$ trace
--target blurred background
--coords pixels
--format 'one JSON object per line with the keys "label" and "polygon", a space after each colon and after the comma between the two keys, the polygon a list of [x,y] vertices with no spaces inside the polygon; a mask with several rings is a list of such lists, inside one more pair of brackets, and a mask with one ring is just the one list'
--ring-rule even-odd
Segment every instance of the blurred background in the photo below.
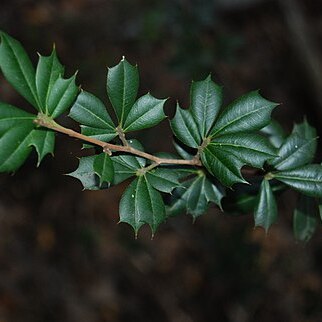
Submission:
{"label": "blurred background", "polygon": [[[213,208],[193,224],[190,216],[182,215],[163,224],[152,241],[148,229],[143,229],[136,241],[130,226],[118,224],[118,203],[125,184],[106,191],[83,191],[80,182],[62,174],[72,172],[78,165],[77,157],[82,155],[80,142],[58,135],[55,158],[48,156],[37,170],[35,152],[15,176],[0,174],[0,322],[81,322],[143,321],[152,322],[188,322],[221,321],[225,322],[274,321],[322,322],[322,237],[320,226],[311,241],[305,245],[295,242],[292,235],[292,211],[296,198],[296,194],[287,192],[279,200],[279,219],[266,236],[262,229],[254,229],[252,215],[227,216]],[[105,89],[106,67],[116,65],[124,54],[130,62],[139,64],[142,94],[149,91],[158,98],[171,97],[166,106],[167,114],[172,118],[177,98],[185,108],[189,103],[190,79],[199,80],[211,72],[214,80],[223,85],[226,103],[249,90],[260,89],[264,97],[283,104],[272,115],[290,132],[294,122],[302,121],[304,113],[322,137],[322,2],[314,0],[198,0],[37,0],[0,0],[0,28],[21,41],[36,64],[37,51],[44,55],[49,54],[54,43],[69,76],[78,69],[78,83],[107,102]],[[150,152],[173,151],[169,126],[164,121],[160,127],[136,134]],[[28,109],[26,104],[0,75],[0,100]],[[61,122],[74,127],[71,120],[62,117]],[[321,142],[317,161],[321,162]]]}

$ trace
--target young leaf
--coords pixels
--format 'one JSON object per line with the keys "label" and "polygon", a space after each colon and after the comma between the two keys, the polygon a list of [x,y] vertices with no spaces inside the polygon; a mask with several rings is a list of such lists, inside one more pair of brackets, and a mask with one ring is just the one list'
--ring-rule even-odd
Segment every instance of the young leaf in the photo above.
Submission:
{"label": "young leaf", "polygon": [[45,112],[47,111],[47,100],[50,93],[54,84],[60,76],[63,76],[64,68],[59,61],[57,57],[55,47],[50,56],[43,56],[39,55],[38,65],[37,65],[35,78],[37,91],[40,105],[41,103],[41,110]]}
{"label": "young leaf", "polygon": [[211,133],[212,136],[217,136],[223,134],[230,134],[240,132],[250,132],[258,130],[269,124],[271,112],[278,104],[269,101],[263,98],[256,90],[239,98],[232,103],[220,114],[218,119],[215,123]]}
{"label": "young leaf", "polygon": [[282,171],[273,173],[273,177],[282,182],[304,194],[308,196],[322,198],[322,166],[317,164],[312,164],[297,168],[293,170],[287,171]]}
{"label": "young leaf", "polygon": [[27,54],[21,44],[16,40],[5,33],[1,31],[0,36],[1,36],[0,53],[0,67],[5,77],[12,86],[32,105],[38,110],[41,110],[36,89],[35,76],[35,71],[33,66]]}
{"label": "young leaf", "polygon": [[98,98],[91,94],[83,90],[78,96],[74,104],[71,109],[69,116],[73,119],[81,124],[81,128],[82,134],[107,142],[113,139],[117,135],[114,124],[106,109],[105,105]]}
{"label": "young leaf", "polygon": [[177,110],[174,118],[170,122],[171,127],[174,134],[178,139],[186,145],[190,147],[197,148],[201,144],[202,140],[200,135],[198,129],[197,125],[189,110],[181,109],[179,105],[177,105]]}
{"label": "young leaf", "polygon": [[157,167],[159,168],[153,169],[151,170],[146,173],[146,178],[151,185],[157,190],[167,193],[171,193],[172,190],[180,185],[179,181],[180,177],[181,174],[176,169]]}
{"label": "young leaf", "polygon": [[104,182],[109,183],[113,181],[114,175],[114,170],[113,163],[111,159],[107,154],[108,153],[102,153],[96,156],[94,161],[93,166],[95,173],[99,176],[100,180],[100,185],[104,184],[102,183]]}
{"label": "young leaf", "polygon": [[133,66],[127,62],[127,61],[124,57],[119,64],[113,67],[108,69],[107,80],[107,91],[109,98],[117,116],[120,126],[122,127],[135,101],[137,95],[139,83],[139,76],[137,66]]}
{"label": "young leaf", "polygon": [[275,198],[270,185],[269,181],[264,179],[261,184],[260,189],[259,195],[258,202],[254,211],[255,227],[260,226],[264,228],[267,233],[271,225],[276,221],[278,212]]}
{"label": "young leaf", "polygon": [[293,217],[293,229],[294,235],[297,240],[306,242],[310,240],[316,230],[317,224],[318,209],[314,199],[303,195],[301,195],[298,201]]}
{"label": "young leaf", "polygon": [[148,93],[140,98],[136,101],[131,109],[128,113],[123,127],[125,132],[127,132],[139,130],[152,127],[156,125],[162,121],[166,117],[163,110],[163,107],[166,100],[157,99]]}
{"label": "young leaf", "polygon": [[153,233],[154,234],[157,228],[165,219],[165,207],[160,193],[153,188],[146,179],[145,176],[140,176],[131,183],[122,196],[120,204],[120,222],[124,222],[130,224],[133,228],[136,235],[141,226],[146,223],[150,226]]}
{"label": "young leaf", "polygon": [[210,75],[204,80],[196,82],[192,82],[190,95],[191,99],[191,109],[190,107],[191,114],[195,120],[199,130],[199,134],[202,138],[206,137],[209,131],[218,115],[222,102],[222,87],[217,85],[211,80],[211,76]]}
{"label": "young leaf", "polygon": [[57,79],[53,84],[47,100],[46,112],[53,118],[57,117],[66,111],[72,104],[76,98],[78,92],[78,88],[75,83],[76,74],[68,79],[63,79],[60,75]]}

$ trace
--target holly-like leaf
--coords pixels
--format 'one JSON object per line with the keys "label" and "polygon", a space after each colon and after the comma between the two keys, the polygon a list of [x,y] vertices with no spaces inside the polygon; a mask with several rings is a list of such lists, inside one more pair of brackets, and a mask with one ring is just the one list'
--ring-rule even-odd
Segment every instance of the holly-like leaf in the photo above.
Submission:
{"label": "holly-like leaf", "polygon": [[197,148],[202,142],[197,125],[194,119],[191,114],[190,110],[181,109],[178,104],[175,116],[170,122],[171,127],[174,134],[178,139],[186,145],[190,147]]}
{"label": "holly-like leaf", "polygon": [[100,185],[102,185],[105,181],[105,183],[109,183],[113,181],[114,175],[114,170],[113,163],[111,159],[107,154],[108,153],[102,153],[96,156],[94,161],[93,166],[95,173],[99,176],[100,180]]}
{"label": "holly-like leaf", "polygon": [[146,174],[146,178],[151,185],[157,190],[167,193],[171,193],[172,190],[180,185],[179,181],[181,173],[175,169],[158,167],[147,172]]}
{"label": "holly-like leaf", "polygon": [[246,182],[241,174],[241,166],[248,165],[259,168],[263,166],[264,162],[272,158],[276,155],[275,150],[266,138],[255,134],[241,133],[235,134],[221,135],[221,136],[213,139],[206,147],[201,154],[202,161],[210,173],[211,173],[226,186],[230,186],[235,183],[239,182],[244,183]]}
{"label": "holly-like leaf", "polygon": [[117,135],[114,124],[106,109],[105,105],[98,98],[91,94],[83,90],[78,96],[70,112],[69,116],[73,119],[81,124],[81,128],[82,134],[107,142],[113,139]]}
{"label": "holly-like leaf", "polygon": [[117,116],[120,126],[122,127],[134,103],[137,96],[138,89],[139,83],[139,76],[137,66],[130,65],[124,57],[119,64],[113,67],[108,69],[107,80],[107,91],[109,98]]}
{"label": "holly-like leaf", "polygon": [[146,223],[150,226],[153,234],[154,234],[157,228],[166,218],[165,211],[165,207],[160,193],[151,186],[145,176],[140,176],[130,184],[122,196],[120,204],[120,222],[124,222],[130,224],[133,228],[136,235],[141,226]]}
{"label": "holly-like leaf", "polygon": [[137,100],[132,107],[128,113],[123,127],[125,132],[135,131],[152,127],[156,125],[162,121],[166,117],[163,110],[163,107],[166,100],[162,99],[157,99],[148,93]]}
{"label": "holly-like leaf", "polygon": [[255,208],[254,213],[255,227],[260,226],[265,229],[266,233],[272,224],[276,221],[278,212],[275,198],[270,185],[269,181],[264,179],[261,184],[259,193],[258,202]]}
{"label": "holly-like leaf", "polygon": [[298,191],[308,196],[322,198],[322,166],[317,164],[312,164],[297,168],[293,170],[287,171],[283,171],[272,173],[273,177],[289,186]]}
{"label": "holly-like leaf", "polygon": [[231,134],[241,132],[250,132],[258,130],[269,124],[271,112],[278,104],[269,101],[263,98],[256,90],[241,97],[233,102],[220,114],[211,131],[212,137],[224,134]]}
{"label": "holly-like leaf", "polygon": [[37,92],[38,94],[39,102],[41,105],[41,109],[43,112],[47,112],[47,100],[50,93],[54,84],[60,76],[63,76],[64,72],[64,68],[57,58],[55,47],[50,56],[43,56],[39,55],[38,66],[37,64],[35,80]]}
{"label": "holly-like leaf", "polygon": [[285,132],[279,123],[275,120],[271,120],[269,124],[260,130],[263,134],[267,135],[269,140],[274,147],[279,148],[285,140],[286,136]]}
{"label": "holly-like leaf", "polygon": [[22,46],[20,42],[11,37],[7,34],[3,32],[0,33],[1,38],[0,51],[0,67],[5,77],[12,86],[33,106],[40,111],[41,106],[40,106],[37,93],[35,79],[35,70],[27,54]]}
{"label": "holly-like leaf", "polygon": [[190,108],[191,114],[196,122],[199,130],[199,134],[201,138],[205,138],[212,126],[219,112],[222,102],[222,87],[217,85],[211,79],[210,74],[205,80],[194,82],[192,82],[190,95],[191,99],[191,106]]}
{"label": "holly-like leaf", "polygon": [[300,241],[306,242],[310,240],[314,233],[316,229],[317,225],[318,209],[316,203],[314,199],[303,195],[301,195],[298,201],[293,217],[293,230],[295,238]]}
{"label": "holly-like leaf", "polygon": [[187,148],[184,147],[183,144],[181,144],[177,142],[174,139],[173,144],[174,146],[176,151],[180,157],[184,159],[188,159],[188,160],[193,158],[193,154],[189,152],[191,152],[192,151],[188,151]]}
{"label": "holly-like leaf", "polygon": [[76,74],[68,79],[63,79],[60,75],[58,78],[53,84],[47,100],[47,104],[46,109],[47,113],[53,118],[57,117],[66,111],[72,104],[75,100],[78,93],[78,88],[75,83]]}

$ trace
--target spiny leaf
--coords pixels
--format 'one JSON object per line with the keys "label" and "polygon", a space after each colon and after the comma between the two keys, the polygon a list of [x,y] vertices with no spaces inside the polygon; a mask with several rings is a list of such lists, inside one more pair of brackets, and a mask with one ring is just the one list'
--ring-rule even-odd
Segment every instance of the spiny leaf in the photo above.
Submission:
{"label": "spiny leaf", "polygon": [[190,95],[191,99],[191,106],[190,108],[191,114],[195,120],[199,130],[200,137],[205,138],[213,124],[219,112],[222,102],[222,87],[217,85],[211,79],[210,74],[205,80],[194,82],[192,82]]}
{"label": "spiny leaf", "polygon": [[171,193],[172,190],[176,187],[180,186],[179,180],[180,178],[180,173],[175,169],[158,167],[158,168],[150,170],[150,171],[146,173],[146,178],[151,185],[157,190],[167,193]]}
{"label": "spiny leaf", "polygon": [[310,240],[314,233],[316,229],[317,225],[318,209],[316,203],[314,199],[303,195],[301,195],[298,201],[293,217],[293,230],[295,238],[300,241],[306,242]]}
{"label": "spiny leaf", "polygon": [[270,115],[272,111],[278,104],[269,101],[263,98],[256,90],[239,98],[232,103],[220,114],[211,131],[211,136],[217,136],[223,134],[230,134],[240,132],[250,132],[258,130],[269,124],[270,120]]}
{"label": "spiny leaf", "polygon": [[95,173],[99,176],[100,180],[100,185],[102,185],[105,181],[105,183],[109,183],[113,181],[114,175],[114,170],[113,163],[111,159],[107,154],[108,153],[102,153],[96,156],[94,161],[93,166]]}
{"label": "spiny leaf", "polygon": [[156,125],[162,121],[165,117],[163,109],[164,104],[166,100],[164,99],[157,99],[148,93],[137,100],[132,107],[128,113],[123,127],[125,132],[135,131],[152,127]]}
{"label": "spiny leaf", "polygon": [[188,160],[193,158],[193,154],[186,150],[183,145],[179,143],[174,140],[173,143],[174,146],[176,151],[180,157],[184,159],[188,159]]}
{"label": "spiny leaf", "polygon": [[21,44],[16,40],[5,33],[1,31],[0,36],[1,36],[0,53],[0,67],[5,77],[12,86],[32,105],[38,110],[42,110],[39,102],[36,88],[35,77],[35,70],[27,54]]}
{"label": "spiny leaf", "polygon": [[63,76],[64,68],[57,58],[55,47],[50,56],[43,56],[39,55],[38,65],[37,65],[35,78],[37,91],[40,104],[41,104],[41,110],[45,112],[47,109],[47,100],[50,93],[54,84],[60,76]]}
{"label": "spiny leaf", "polygon": [[108,69],[107,80],[107,92],[110,100],[117,116],[120,126],[122,127],[135,101],[137,95],[139,83],[139,76],[137,66],[133,66],[127,62],[127,61],[124,57],[119,64],[113,67]]}
{"label": "spiny leaf", "polygon": [[260,130],[263,134],[267,135],[269,140],[274,147],[279,148],[285,140],[286,136],[285,132],[279,123],[275,120],[271,120],[269,124]]}
{"label": "spiny leaf", "polygon": [[104,104],[98,98],[91,94],[83,90],[78,96],[70,112],[69,116],[73,119],[81,124],[82,134],[107,142],[113,139],[117,134],[112,120],[108,113]]}
{"label": "spiny leaf", "polygon": [[48,97],[47,102],[46,110],[48,114],[53,118],[57,117],[66,111],[72,104],[76,98],[78,92],[78,88],[75,83],[76,74],[68,79],[63,79],[60,75],[57,79],[53,84]]}
{"label": "spiny leaf", "polygon": [[278,212],[275,198],[270,185],[269,181],[264,179],[261,184],[259,193],[258,202],[254,211],[255,227],[260,226],[265,229],[266,233],[272,224],[276,221]]}
{"label": "spiny leaf", "polygon": [[171,127],[174,134],[178,139],[186,145],[190,147],[196,148],[200,145],[202,141],[198,129],[197,125],[189,110],[181,109],[179,105],[177,105],[177,110],[174,118],[170,122]]}
{"label": "spiny leaf", "polygon": [[322,166],[317,164],[312,164],[297,168],[293,170],[287,171],[283,171],[272,173],[273,177],[282,182],[304,194],[308,196],[322,198]]}
{"label": "spiny leaf", "polygon": [[160,193],[153,188],[146,179],[145,176],[140,176],[131,183],[122,196],[120,204],[120,222],[124,222],[130,224],[133,228],[136,235],[141,226],[146,223],[150,225],[153,235],[157,228],[165,219],[165,207]]}

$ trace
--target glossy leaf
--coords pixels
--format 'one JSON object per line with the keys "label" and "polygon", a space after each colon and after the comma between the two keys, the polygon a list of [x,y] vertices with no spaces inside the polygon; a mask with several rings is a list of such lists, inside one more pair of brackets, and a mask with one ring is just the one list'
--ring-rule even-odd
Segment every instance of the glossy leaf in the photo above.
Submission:
{"label": "glossy leaf", "polygon": [[51,154],[53,157],[53,153],[55,144],[55,132],[51,131],[52,130],[38,129],[34,129],[31,134],[30,141],[30,145],[34,146],[36,150],[38,157],[38,161],[37,166],[41,165],[40,164],[40,163],[47,154]]}
{"label": "glossy leaf", "polygon": [[104,104],[98,98],[91,94],[83,90],[78,96],[74,104],[73,105],[69,115],[70,117],[81,124],[81,128],[82,134],[107,142],[113,139],[117,134],[115,130],[115,126],[111,118],[108,113]]}
{"label": "glossy leaf", "polygon": [[78,93],[78,88],[75,83],[75,79],[76,75],[68,79],[64,79],[59,76],[57,80],[53,84],[47,100],[47,104],[46,108],[48,115],[52,116],[52,118],[56,118],[66,111],[72,104],[75,100]]}
{"label": "glossy leaf", "polygon": [[35,80],[36,82],[36,87],[40,105],[41,103],[41,110],[47,113],[47,101],[50,93],[54,84],[60,76],[63,76],[64,72],[64,68],[57,58],[56,52],[54,48],[50,56],[43,56],[39,55],[38,66],[37,64]]}
{"label": "glossy leaf", "polygon": [[187,151],[186,147],[185,147],[181,144],[175,141],[173,141],[173,145],[174,145],[176,151],[181,158],[186,159],[192,159],[194,154],[190,153],[192,151]]}
{"label": "glossy leaf", "polygon": [[140,176],[130,184],[122,196],[120,204],[120,222],[124,222],[130,224],[135,231],[136,236],[141,226],[146,223],[150,226],[153,234],[157,228],[165,219],[165,207],[161,196],[159,192],[153,188],[147,180],[145,176]]}
{"label": "glossy leaf", "polygon": [[211,80],[210,74],[205,80],[194,82],[192,82],[190,95],[191,105],[190,110],[193,117],[198,127],[200,137],[205,138],[212,126],[219,113],[220,108],[222,103],[222,87],[217,85]]}
{"label": "glossy leaf", "polygon": [[162,121],[166,117],[163,110],[163,107],[166,100],[157,99],[148,93],[140,98],[136,101],[131,109],[128,113],[123,127],[125,132],[140,130],[152,127],[156,125]]}
{"label": "glossy leaf", "polygon": [[218,119],[215,123],[211,133],[212,136],[216,136],[224,134],[229,134],[241,132],[249,132],[258,130],[269,124],[271,112],[278,104],[269,101],[263,98],[256,90],[239,98],[232,103],[219,115]]}
{"label": "glossy leaf", "polygon": [[114,170],[113,163],[111,159],[107,154],[108,153],[102,153],[96,156],[94,161],[93,166],[95,173],[99,176],[100,180],[100,185],[102,185],[105,181],[105,183],[109,183],[113,181],[114,175]]}
{"label": "glossy leaf", "polygon": [[301,195],[298,201],[293,217],[293,230],[295,238],[300,241],[306,242],[310,240],[313,235],[315,231],[317,226],[318,210],[316,203],[314,199],[303,195]]}
{"label": "glossy leaf", "polygon": [[107,80],[107,91],[109,98],[117,116],[119,123],[122,127],[135,101],[137,95],[139,83],[139,76],[137,66],[130,65],[124,57],[119,64],[113,67],[108,69]]}
{"label": "glossy leaf", "polygon": [[146,173],[146,178],[151,185],[157,190],[167,193],[171,193],[172,190],[180,185],[179,181],[180,177],[180,172],[175,169],[158,167],[158,168],[153,169]]}
{"label": "glossy leaf", "polygon": [[7,34],[1,31],[0,58],[0,67],[5,77],[12,86],[31,104],[36,108],[41,111],[37,93],[35,79],[35,70],[27,54],[22,46],[20,42],[11,37]]}
{"label": "glossy leaf", "polygon": [[186,145],[190,147],[197,148],[202,142],[197,125],[189,110],[181,109],[179,105],[177,105],[176,113],[174,117],[170,122],[171,127],[174,134],[178,139]]}
{"label": "glossy leaf", "polygon": [[260,226],[265,229],[266,233],[272,224],[276,222],[278,212],[277,207],[276,201],[270,185],[269,181],[264,179],[261,184],[259,193],[258,202],[255,208],[254,213],[255,227]]}
{"label": "glossy leaf", "polygon": [[269,124],[260,130],[263,134],[267,135],[269,140],[274,147],[279,148],[285,140],[286,136],[285,132],[279,123],[275,120],[271,120]]}
{"label": "glossy leaf", "polygon": [[284,171],[273,173],[273,176],[278,180],[299,191],[308,196],[322,198],[322,165],[312,164],[297,168],[293,170],[288,171]]}

